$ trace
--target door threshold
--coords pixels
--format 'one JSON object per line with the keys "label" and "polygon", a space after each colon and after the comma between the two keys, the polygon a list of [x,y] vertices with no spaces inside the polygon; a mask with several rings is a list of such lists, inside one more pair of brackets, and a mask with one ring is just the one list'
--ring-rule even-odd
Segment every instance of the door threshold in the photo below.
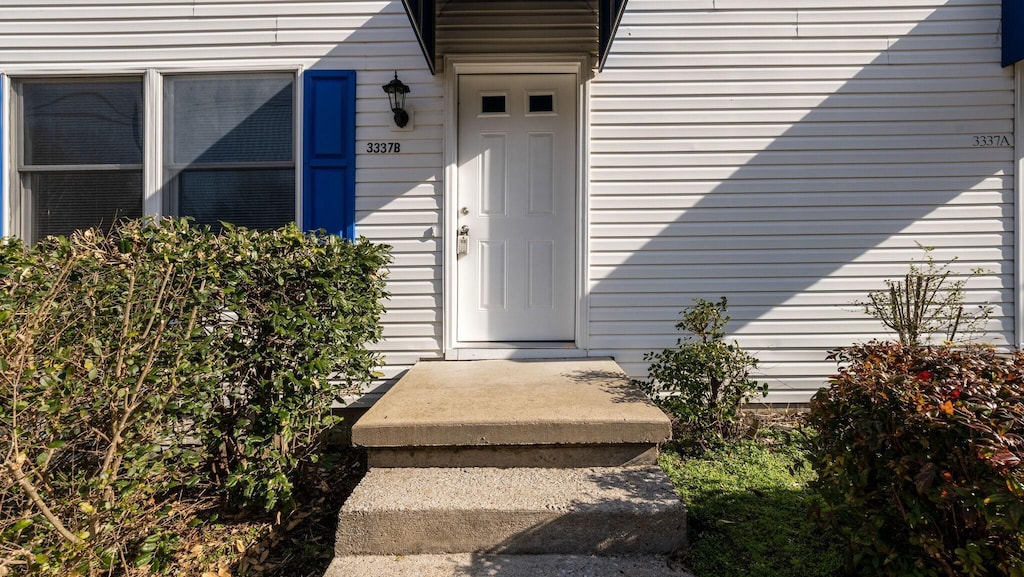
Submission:
{"label": "door threshold", "polygon": [[448,350],[445,355],[445,360],[480,360],[525,359],[587,358],[587,351],[576,347],[575,343],[526,342],[524,343],[475,343],[471,346],[464,346]]}

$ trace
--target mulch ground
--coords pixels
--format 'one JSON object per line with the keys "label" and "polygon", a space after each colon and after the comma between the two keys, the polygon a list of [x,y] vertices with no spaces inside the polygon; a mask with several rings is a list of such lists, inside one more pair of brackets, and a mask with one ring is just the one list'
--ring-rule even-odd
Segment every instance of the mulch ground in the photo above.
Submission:
{"label": "mulch ground", "polygon": [[334,539],[339,509],[366,472],[366,452],[350,448],[338,448],[320,463],[306,467],[296,489],[296,508],[286,515],[271,515],[261,511],[230,514],[225,514],[213,508],[196,510],[189,524],[195,526],[183,532],[173,564],[175,574],[203,577],[321,577],[333,558]]}

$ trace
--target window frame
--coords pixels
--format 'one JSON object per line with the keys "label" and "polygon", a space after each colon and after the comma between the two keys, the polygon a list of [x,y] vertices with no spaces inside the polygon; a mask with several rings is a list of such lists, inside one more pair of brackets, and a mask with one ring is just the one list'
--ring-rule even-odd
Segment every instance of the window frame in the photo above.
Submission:
{"label": "window frame", "polygon": [[21,238],[28,242],[31,238],[31,205],[25,201],[20,167],[22,155],[22,107],[20,86],[27,82],[45,82],[96,81],[105,79],[120,80],[127,78],[140,78],[143,85],[143,129],[142,197],[143,215],[158,217],[168,216],[163,198],[165,189],[164,144],[164,81],[166,77],[190,75],[287,74],[292,77],[292,158],[294,174],[294,223],[304,228],[302,170],[304,154],[303,145],[303,77],[308,68],[296,63],[283,65],[242,64],[228,68],[185,67],[139,68],[119,68],[91,71],[64,69],[13,72],[0,74],[0,88],[7,97],[0,100],[4,111],[3,136],[3,172],[0,176],[4,181],[2,201],[3,234]]}
{"label": "window frame", "polygon": [[[141,174],[140,203],[145,215],[147,146],[149,142],[148,126],[145,120],[145,108],[147,96],[145,77],[139,73],[122,74],[17,76],[10,79],[10,121],[11,185],[9,189],[10,233],[29,242],[35,243],[33,193],[31,181],[33,174],[79,172],[125,172],[136,171]],[[143,149],[140,163],[69,164],[55,165],[30,165],[25,163],[26,153],[25,104],[24,85],[30,84],[116,83],[137,79],[142,93],[142,116],[140,126]]]}
{"label": "window frame", "polygon": [[[159,97],[159,107],[155,121],[159,126],[159,153],[155,155],[159,165],[155,168],[160,184],[154,203],[161,215],[177,216],[179,178],[181,173],[189,168],[204,170],[261,169],[291,169],[293,174],[293,190],[294,200],[292,221],[301,226],[301,144],[301,69],[288,69],[188,70],[159,72],[160,80],[154,90]],[[199,165],[173,162],[173,98],[170,83],[177,78],[228,78],[243,77],[289,76],[291,84],[292,110],[291,161],[222,162]]]}

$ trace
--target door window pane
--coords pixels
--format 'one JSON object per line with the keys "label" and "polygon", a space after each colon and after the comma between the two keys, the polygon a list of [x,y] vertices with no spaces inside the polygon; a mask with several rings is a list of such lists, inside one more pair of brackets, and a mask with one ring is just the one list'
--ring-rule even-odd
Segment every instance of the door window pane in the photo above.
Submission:
{"label": "door window pane", "polygon": [[506,99],[505,95],[485,95],[481,97],[481,112],[484,114],[506,113]]}
{"label": "door window pane", "polygon": [[531,94],[529,97],[529,113],[536,113],[553,112],[554,108],[554,94]]}

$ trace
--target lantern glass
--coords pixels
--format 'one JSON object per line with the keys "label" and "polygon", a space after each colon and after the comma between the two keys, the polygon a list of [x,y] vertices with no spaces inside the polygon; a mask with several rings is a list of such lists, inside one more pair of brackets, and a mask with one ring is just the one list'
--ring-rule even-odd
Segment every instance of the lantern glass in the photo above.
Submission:
{"label": "lantern glass", "polygon": [[400,81],[397,77],[397,73],[395,73],[395,77],[387,84],[383,86],[383,90],[388,94],[389,103],[392,110],[396,111],[404,109],[405,105],[406,96],[410,91],[409,87]]}
{"label": "lantern glass", "polygon": [[382,86],[389,99],[389,105],[394,115],[394,120],[397,126],[401,127],[405,127],[409,120],[409,114],[404,110],[405,106],[406,95],[410,92],[410,88],[398,79],[396,70],[393,80]]}

